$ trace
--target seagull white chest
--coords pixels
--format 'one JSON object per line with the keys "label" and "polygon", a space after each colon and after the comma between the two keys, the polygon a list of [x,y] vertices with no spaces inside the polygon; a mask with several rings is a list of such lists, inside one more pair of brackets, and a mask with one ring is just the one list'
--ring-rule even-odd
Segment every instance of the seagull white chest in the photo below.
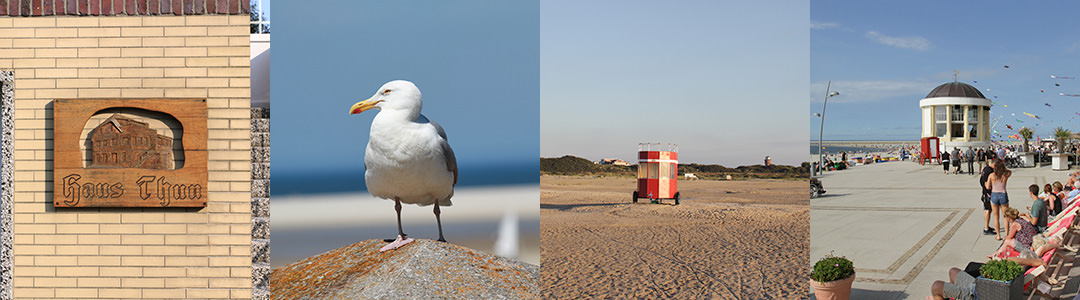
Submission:
{"label": "seagull white chest", "polygon": [[396,118],[382,118],[382,112],[372,122],[370,137],[365,153],[365,177],[368,190],[374,196],[387,199],[399,199],[401,202],[426,206],[438,201],[440,206],[451,206],[450,198],[453,193],[454,175],[448,168],[442,146],[446,141],[438,133],[437,129],[423,118],[422,122],[406,121]]}

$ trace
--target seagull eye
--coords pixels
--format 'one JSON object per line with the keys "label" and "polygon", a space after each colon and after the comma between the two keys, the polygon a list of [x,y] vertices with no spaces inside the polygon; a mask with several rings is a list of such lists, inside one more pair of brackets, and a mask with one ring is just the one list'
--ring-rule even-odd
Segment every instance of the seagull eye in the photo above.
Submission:
{"label": "seagull eye", "polygon": [[389,89],[387,89],[383,91],[384,96],[386,94],[388,94],[392,91]]}

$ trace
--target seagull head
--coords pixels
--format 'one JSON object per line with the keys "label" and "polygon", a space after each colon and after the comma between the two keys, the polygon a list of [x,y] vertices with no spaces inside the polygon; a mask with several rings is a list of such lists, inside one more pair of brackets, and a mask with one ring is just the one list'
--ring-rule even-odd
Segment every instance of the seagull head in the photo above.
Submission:
{"label": "seagull head", "polygon": [[371,109],[376,108],[382,111],[392,111],[418,115],[422,106],[422,98],[419,89],[411,82],[403,80],[396,80],[384,84],[371,98],[355,103],[350,109],[350,114],[357,114]]}

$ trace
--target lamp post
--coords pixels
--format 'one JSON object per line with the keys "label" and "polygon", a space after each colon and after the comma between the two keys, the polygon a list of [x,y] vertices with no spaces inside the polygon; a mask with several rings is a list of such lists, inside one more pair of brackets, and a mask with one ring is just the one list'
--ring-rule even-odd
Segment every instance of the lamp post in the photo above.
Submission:
{"label": "lamp post", "polygon": [[821,119],[821,122],[819,134],[819,146],[818,150],[819,154],[819,166],[823,172],[825,165],[824,167],[823,151],[823,127],[826,107],[828,98],[839,95],[839,92],[834,91],[830,92],[831,84],[830,80],[827,85],[826,95],[824,99],[823,107],[822,111],[820,115]]}

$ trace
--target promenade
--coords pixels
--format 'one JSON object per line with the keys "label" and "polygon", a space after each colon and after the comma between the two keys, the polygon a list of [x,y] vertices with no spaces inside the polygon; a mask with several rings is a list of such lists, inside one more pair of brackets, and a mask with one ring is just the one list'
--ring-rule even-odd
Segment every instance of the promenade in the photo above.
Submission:
{"label": "promenade", "polygon": [[[827,194],[811,201],[811,264],[830,252],[851,259],[857,269],[852,299],[923,299],[930,294],[930,287],[934,280],[948,280],[947,270],[951,267],[963,267],[970,261],[982,262],[1001,244],[991,235],[983,235],[983,209],[979,196],[978,175],[945,175],[940,164],[921,165],[911,162],[888,162],[856,167],[841,171],[826,172],[821,178]],[[1066,180],[1069,172],[1052,170],[1046,166],[1039,168],[1016,168],[1007,186],[1011,205],[1022,211],[1032,203],[1027,191],[1027,185]],[[1072,299],[1077,288],[1074,280],[1070,280],[1065,296]],[[1071,272],[1076,275],[1079,267]]]}

